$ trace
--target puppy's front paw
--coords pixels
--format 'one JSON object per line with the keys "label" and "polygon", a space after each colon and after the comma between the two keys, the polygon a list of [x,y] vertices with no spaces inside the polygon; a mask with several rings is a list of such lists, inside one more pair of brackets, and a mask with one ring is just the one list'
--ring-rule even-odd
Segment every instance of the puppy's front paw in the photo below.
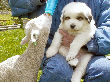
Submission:
{"label": "puppy's front paw", "polygon": [[78,63],[78,59],[76,58],[74,59],[73,59],[67,62],[72,66],[75,66],[75,68]]}
{"label": "puppy's front paw", "polygon": [[57,52],[55,49],[51,48],[49,48],[46,53],[46,57],[49,58],[55,55]]}
{"label": "puppy's front paw", "polygon": [[72,53],[68,53],[68,56],[67,54],[66,59],[68,62],[74,59],[75,57],[76,56]]}

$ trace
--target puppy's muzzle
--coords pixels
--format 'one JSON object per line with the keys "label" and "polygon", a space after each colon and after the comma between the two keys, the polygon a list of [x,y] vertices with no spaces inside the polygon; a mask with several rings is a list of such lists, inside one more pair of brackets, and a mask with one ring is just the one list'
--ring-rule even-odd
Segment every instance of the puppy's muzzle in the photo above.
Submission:
{"label": "puppy's muzzle", "polygon": [[72,24],[70,25],[71,29],[73,29],[77,26],[73,24]]}

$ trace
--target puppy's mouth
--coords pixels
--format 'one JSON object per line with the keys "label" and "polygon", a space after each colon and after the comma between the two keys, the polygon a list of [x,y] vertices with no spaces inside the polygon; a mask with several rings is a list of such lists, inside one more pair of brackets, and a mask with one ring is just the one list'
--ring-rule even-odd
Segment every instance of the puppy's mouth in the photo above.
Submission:
{"label": "puppy's mouth", "polygon": [[73,26],[72,28],[70,25],[70,30],[73,31],[80,31],[80,30]]}
{"label": "puppy's mouth", "polygon": [[70,30],[76,32],[81,31],[77,29],[72,29]]}

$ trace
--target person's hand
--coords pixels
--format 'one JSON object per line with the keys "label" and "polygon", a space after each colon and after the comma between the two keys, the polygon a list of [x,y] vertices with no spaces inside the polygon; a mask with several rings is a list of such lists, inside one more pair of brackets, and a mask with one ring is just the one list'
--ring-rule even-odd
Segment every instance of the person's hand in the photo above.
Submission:
{"label": "person's hand", "polygon": [[43,15],[47,17],[51,22],[52,24],[52,16],[48,13],[44,13]]}
{"label": "person's hand", "polygon": [[60,29],[59,28],[59,32],[63,35],[62,42],[61,44],[66,47],[70,47],[70,45],[72,42],[75,36],[68,34],[69,33],[64,30]]}
{"label": "person's hand", "polygon": [[48,13],[44,13],[44,15],[48,16],[52,16]]}

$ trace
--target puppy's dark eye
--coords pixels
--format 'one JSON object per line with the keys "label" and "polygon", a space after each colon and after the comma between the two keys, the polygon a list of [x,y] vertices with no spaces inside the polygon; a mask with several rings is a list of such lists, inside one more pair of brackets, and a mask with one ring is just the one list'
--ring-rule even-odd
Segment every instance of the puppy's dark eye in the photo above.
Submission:
{"label": "puppy's dark eye", "polygon": [[80,21],[84,19],[84,18],[80,16],[79,15],[76,19]]}
{"label": "puppy's dark eye", "polygon": [[69,20],[70,19],[69,15],[68,17],[65,17],[65,20]]}

